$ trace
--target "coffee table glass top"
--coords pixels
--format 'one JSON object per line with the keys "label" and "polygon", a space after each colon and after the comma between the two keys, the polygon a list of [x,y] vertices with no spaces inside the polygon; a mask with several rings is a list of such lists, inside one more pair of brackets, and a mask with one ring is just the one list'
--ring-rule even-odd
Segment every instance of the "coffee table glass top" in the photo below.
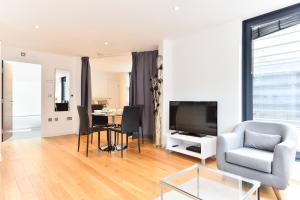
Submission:
{"label": "coffee table glass top", "polygon": [[258,188],[260,187],[260,183],[257,181],[248,179],[228,173],[218,170],[209,168],[199,164],[197,164],[178,172],[172,175],[161,180],[161,194],[160,199],[165,200],[171,200],[178,199],[183,200],[187,199],[204,200],[250,200],[259,198]]}

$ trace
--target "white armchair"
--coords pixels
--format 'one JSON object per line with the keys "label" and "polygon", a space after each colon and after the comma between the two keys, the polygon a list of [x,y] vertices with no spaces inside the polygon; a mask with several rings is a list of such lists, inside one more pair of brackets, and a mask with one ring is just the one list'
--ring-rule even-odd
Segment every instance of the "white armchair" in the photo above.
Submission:
{"label": "white armchair", "polygon": [[[297,129],[293,126],[281,123],[275,123],[251,121],[246,121],[238,125],[232,133],[223,134],[218,137],[217,148],[217,165],[219,169],[235,174],[260,181],[264,185],[272,187],[278,199],[280,199],[278,189],[284,189],[287,187],[296,153],[297,139]],[[254,132],[256,136],[263,138],[256,142],[264,145],[270,143],[266,138],[279,137],[280,141],[276,144],[272,150],[267,150],[245,146],[246,132],[250,132]]]}

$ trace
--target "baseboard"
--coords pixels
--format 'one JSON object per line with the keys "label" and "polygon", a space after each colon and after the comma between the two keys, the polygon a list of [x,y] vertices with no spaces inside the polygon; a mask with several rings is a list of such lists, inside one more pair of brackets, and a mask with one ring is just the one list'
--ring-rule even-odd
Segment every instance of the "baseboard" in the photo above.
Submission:
{"label": "baseboard", "polygon": [[49,134],[43,135],[42,133],[41,137],[46,138],[59,136],[70,135],[75,134],[79,134],[73,131],[66,131],[68,132],[64,132],[52,133],[51,135]]}

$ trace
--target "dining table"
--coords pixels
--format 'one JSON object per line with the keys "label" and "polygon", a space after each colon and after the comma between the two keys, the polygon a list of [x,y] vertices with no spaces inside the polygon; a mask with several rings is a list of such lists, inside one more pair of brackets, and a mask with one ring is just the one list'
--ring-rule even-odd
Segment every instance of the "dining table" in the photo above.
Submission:
{"label": "dining table", "polygon": [[[118,117],[122,116],[122,114],[121,112],[103,111],[95,111],[92,113],[92,117],[103,116],[107,117],[111,117],[112,121],[112,126],[116,126],[116,117]],[[110,151],[108,152],[114,151],[121,150],[121,145],[116,144],[116,135],[114,135],[112,138],[111,135],[111,131],[108,137],[109,138],[107,142],[109,143],[106,146],[100,147],[100,150],[105,151]],[[125,146],[123,149],[126,148]],[[115,132],[113,133],[116,134]]]}
{"label": "dining table", "polygon": [[95,112],[95,110],[92,114],[92,116],[102,116],[111,117],[112,119],[112,124],[115,125],[115,118],[118,116],[122,116],[122,113],[120,112]]}

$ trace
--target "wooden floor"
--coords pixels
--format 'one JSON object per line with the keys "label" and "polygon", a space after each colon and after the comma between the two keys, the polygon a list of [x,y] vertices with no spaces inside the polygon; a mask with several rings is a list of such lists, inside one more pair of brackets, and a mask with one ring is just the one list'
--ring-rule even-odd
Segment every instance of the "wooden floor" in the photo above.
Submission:
{"label": "wooden floor", "polygon": [[[142,151],[139,155],[137,151],[136,141],[130,142],[128,151],[124,153],[124,158],[120,158],[120,152],[110,154],[98,151],[95,146],[91,146],[88,159],[85,156],[85,143],[82,142],[80,153],[77,152],[77,137],[74,135],[65,136],[42,139],[37,138],[12,141],[6,142],[2,144],[2,161],[0,161],[0,199],[10,200],[21,199],[25,200],[46,199],[85,199],[83,200],[124,199],[128,200],[135,199],[153,199],[159,196],[160,190],[159,183],[160,179],[195,163],[199,162],[199,160],[187,157],[174,153],[169,153],[162,149],[156,148],[149,142],[145,142],[142,146]],[[286,199],[300,199],[300,179],[296,180],[292,180],[289,188],[281,193]],[[262,199],[276,199],[270,188],[263,188],[261,193]],[[216,167],[215,161],[211,160],[206,163],[211,167]],[[300,170],[300,165],[297,169]]]}

